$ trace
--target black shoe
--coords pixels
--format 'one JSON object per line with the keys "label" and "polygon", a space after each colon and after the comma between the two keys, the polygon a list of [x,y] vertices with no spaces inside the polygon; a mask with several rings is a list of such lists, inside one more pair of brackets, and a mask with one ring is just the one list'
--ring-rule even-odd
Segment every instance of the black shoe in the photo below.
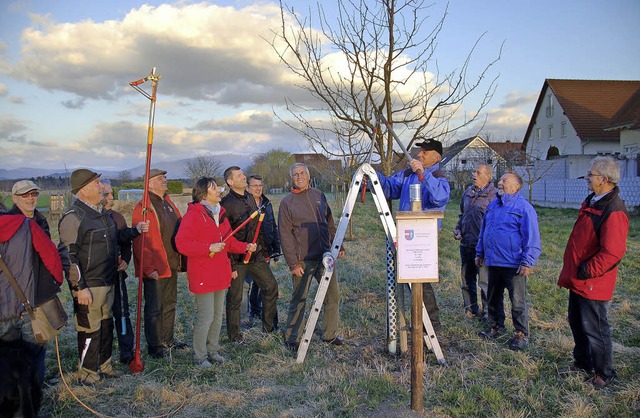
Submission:
{"label": "black shoe", "polygon": [[290,342],[286,342],[285,340],[285,346],[288,350],[293,352],[297,352],[299,348],[299,342],[294,342],[296,343]]}
{"label": "black shoe", "polygon": [[522,332],[517,330],[514,334],[513,338],[509,341],[509,348],[512,350],[516,351],[520,351],[527,347],[528,345],[528,339],[526,335]]}
{"label": "black shoe", "polygon": [[346,345],[347,343],[346,339],[343,338],[339,336],[337,336],[332,339],[328,340],[322,340],[326,343],[338,346]]}
{"label": "black shoe", "polygon": [[157,350],[151,351],[149,352],[149,356],[155,359],[161,359],[167,356],[164,350],[160,349],[161,350]]}
{"label": "black shoe", "polygon": [[123,364],[128,365],[133,361],[133,357],[132,355],[130,356],[121,356],[119,360],[119,362]]}
{"label": "black shoe", "polygon": [[484,331],[479,332],[478,335],[484,338],[485,339],[495,339],[500,337],[505,332],[504,328],[501,328],[493,327],[489,329]]}

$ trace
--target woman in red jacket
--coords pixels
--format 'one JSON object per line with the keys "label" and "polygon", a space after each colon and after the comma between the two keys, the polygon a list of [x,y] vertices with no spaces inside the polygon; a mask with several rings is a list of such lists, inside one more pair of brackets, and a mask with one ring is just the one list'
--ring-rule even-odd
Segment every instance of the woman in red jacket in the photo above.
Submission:
{"label": "woman in red jacket", "polygon": [[193,335],[193,343],[195,362],[198,367],[207,368],[212,367],[211,361],[222,362],[226,360],[219,354],[219,335],[221,330],[225,291],[230,285],[232,278],[231,264],[227,252],[242,254],[248,251],[252,252],[256,250],[256,244],[247,244],[230,237],[223,241],[231,232],[231,227],[225,215],[225,211],[219,204],[224,189],[218,186],[213,178],[203,177],[196,182],[192,192],[193,202],[189,203],[187,211],[182,220],[175,238],[176,245],[179,252],[187,257],[187,271],[190,291],[195,295],[197,314]]}

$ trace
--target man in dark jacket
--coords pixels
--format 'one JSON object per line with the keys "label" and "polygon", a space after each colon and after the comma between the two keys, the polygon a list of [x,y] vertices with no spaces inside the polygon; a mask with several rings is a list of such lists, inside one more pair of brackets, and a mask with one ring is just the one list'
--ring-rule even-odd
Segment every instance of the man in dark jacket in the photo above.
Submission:
{"label": "man in dark jacket", "polygon": [[[242,342],[243,340],[240,330],[240,324],[242,297],[242,291],[246,274],[250,274],[253,280],[264,293],[263,299],[262,322],[263,329],[267,332],[273,332],[275,328],[274,322],[277,308],[278,288],[276,280],[266,260],[270,255],[264,237],[262,229],[256,239],[257,250],[252,253],[247,263],[244,262],[245,255],[231,255],[232,265],[232,270],[237,272],[238,276],[232,281],[226,296],[226,310],[227,332],[231,342]],[[224,173],[224,180],[230,188],[229,192],[221,201],[221,205],[225,208],[227,216],[233,231],[239,226],[258,209],[255,200],[247,191],[247,184],[246,177],[240,168],[235,165],[226,169]],[[254,239],[259,219],[255,218],[236,233],[235,237],[238,241],[251,243]]]}
{"label": "man in dark jacket", "polygon": [[[267,264],[272,260],[277,263],[281,251],[280,246],[279,234],[274,214],[274,211],[270,201],[263,193],[263,181],[261,176],[253,174],[249,177],[247,190],[254,199],[258,207],[264,207],[265,216],[261,225],[261,233],[265,242],[269,256],[266,260]],[[251,278],[248,274],[245,282],[249,281],[251,285],[249,295],[249,307],[248,309],[250,317],[261,318],[262,314],[262,304],[263,294],[260,289]],[[277,311],[274,320],[274,327],[278,328],[278,318]]]}
{"label": "man in dark jacket", "polygon": [[[79,378],[82,384],[97,384],[103,377],[116,377],[121,374],[113,369],[111,361],[113,332],[112,307],[114,295],[114,284],[117,279],[118,269],[123,267],[124,261],[118,261],[118,241],[125,242],[133,238],[130,230],[123,230],[120,235],[114,222],[102,207],[103,189],[99,174],[87,169],[78,169],[73,172],[70,179],[72,191],[76,196],[76,200],[64,213],[59,223],[60,245],[68,251],[70,263],[67,273],[67,279],[73,296],[76,328],[78,332]],[[139,223],[137,228],[140,233],[147,224]]]}
{"label": "man in dark jacket", "polygon": [[[278,221],[283,254],[293,277],[292,299],[289,306],[285,336],[285,346],[291,350],[297,350],[303,329],[307,294],[313,279],[319,282],[325,271],[322,261],[324,253],[330,251],[336,230],[331,210],[324,194],[320,190],[310,187],[310,174],[307,166],[303,163],[296,163],[289,169],[293,186],[290,193],[282,199],[279,209]],[[338,334],[339,308],[339,290],[335,270],[328,286],[324,302],[324,317],[322,325],[322,341],[335,345],[342,345],[347,342]],[[340,250],[338,257],[344,257],[344,250]]]}
{"label": "man in dark jacket", "polygon": [[[118,344],[120,358],[119,359],[121,363],[128,364],[133,360],[134,350],[134,337],[133,330],[130,318],[129,305],[126,282],[128,276],[126,271],[132,257],[131,241],[127,242],[121,242],[119,246],[119,257],[125,264],[119,263],[118,268],[118,274],[114,286],[114,300],[112,310]],[[112,187],[108,180],[103,182],[104,192],[102,203],[106,213],[111,216],[115,223],[118,231],[129,229],[131,230],[131,236],[134,238],[140,235],[137,229],[128,227],[126,220],[122,214],[112,209],[114,199]]]}
{"label": "man in dark jacket", "polygon": [[558,280],[559,286],[569,289],[568,318],[575,344],[573,352],[574,362],[571,369],[580,370],[592,375],[591,382],[595,388],[600,389],[617,376],[613,363],[613,353],[610,326],[607,316],[609,304],[615,287],[619,264],[626,251],[626,242],[629,225],[629,220],[625,205],[619,194],[620,171],[616,161],[609,157],[597,157],[592,161],[590,170],[584,177],[591,192],[583,203],[565,250],[563,267]]}
{"label": "man in dark jacket", "polygon": [[[487,301],[488,271],[486,266],[479,267],[475,265],[475,248],[477,244],[479,232],[487,205],[496,197],[497,191],[492,182],[492,167],[487,164],[478,164],[473,176],[473,185],[466,190],[461,198],[459,219],[453,237],[460,242],[462,292],[465,312],[467,317],[485,320],[488,307]],[[479,308],[477,286],[481,289],[482,312]]]}

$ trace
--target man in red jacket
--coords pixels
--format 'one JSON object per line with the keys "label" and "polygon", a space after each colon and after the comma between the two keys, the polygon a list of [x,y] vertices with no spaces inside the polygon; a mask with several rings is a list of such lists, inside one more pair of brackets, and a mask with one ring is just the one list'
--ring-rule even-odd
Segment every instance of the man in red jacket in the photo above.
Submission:
{"label": "man in red jacket", "polygon": [[597,157],[592,161],[590,170],[584,178],[591,193],[583,203],[566,247],[563,266],[558,282],[559,286],[569,289],[568,318],[575,344],[573,352],[574,362],[570,370],[583,371],[591,375],[591,382],[596,389],[604,388],[609,381],[617,376],[613,363],[612,343],[607,311],[615,287],[618,267],[625,252],[629,221],[624,202],[619,195],[620,189],[616,186],[620,178],[620,171],[615,160],[609,157]]}
{"label": "man in red jacket", "polygon": [[[177,298],[177,274],[181,267],[181,256],[173,247],[172,239],[175,233],[181,215],[178,209],[167,193],[167,184],[166,171],[154,168],[150,170],[148,182],[149,188],[149,205],[146,219],[149,223],[149,230],[144,242],[144,271],[140,271],[140,256],[143,250],[141,237],[133,239],[135,275],[143,278],[144,296],[144,326],[149,355],[154,358],[162,358],[166,356],[166,349],[184,349],[187,345],[174,339],[174,328]],[[132,221],[135,225],[143,220],[142,207],[142,200],[134,209],[132,216]]]}

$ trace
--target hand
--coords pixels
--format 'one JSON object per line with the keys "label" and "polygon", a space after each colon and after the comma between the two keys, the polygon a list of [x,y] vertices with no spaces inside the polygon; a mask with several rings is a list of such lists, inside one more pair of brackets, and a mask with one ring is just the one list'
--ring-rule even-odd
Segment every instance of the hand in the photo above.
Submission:
{"label": "hand", "polygon": [[212,243],[209,248],[210,255],[211,257],[211,253],[217,253],[223,251],[226,245],[224,242],[221,242],[217,243]]}
{"label": "hand", "polygon": [[119,271],[123,271],[127,269],[128,265],[124,260],[120,259],[119,262],[119,264],[117,270]]}
{"label": "hand", "polygon": [[518,268],[517,272],[519,276],[529,276],[531,272],[531,267],[520,265]]}
{"label": "hand", "polygon": [[304,269],[301,264],[298,264],[295,266],[290,270],[292,274],[293,275],[297,277],[302,277],[304,273]]}
{"label": "hand", "polygon": [[139,233],[148,232],[149,230],[149,220],[145,221],[147,222],[141,222],[136,225],[136,229],[137,229]]}
{"label": "hand", "polygon": [[481,267],[484,265],[484,258],[477,257],[476,256],[475,261],[476,266]]}
{"label": "hand", "polygon": [[455,240],[459,240],[458,241],[462,239],[461,231],[457,229],[454,232],[453,236]]}
{"label": "hand", "polygon": [[231,276],[232,280],[237,278],[238,276],[238,272],[236,271],[232,271],[232,275]]}
{"label": "hand", "polygon": [[91,292],[88,287],[84,289],[80,290],[77,292],[77,296],[78,302],[80,305],[86,305],[90,306],[91,305],[93,301]]}
{"label": "hand", "polygon": [[246,249],[247,252],[255,252],[257,249],[257,244],[253,243],[248,243]]}
{"label": "hand", "polygon": [[157,271],[158,270],[154,270],[153,272],[148,275],[149,280],[150,279],[157,280],[159,277],[159,275]]}
{"label": "hand", "polygon": [[410,163],[410,166],[413,172],[417,173],[420,172],[424,172],[424,167],[421,161],[417,159],[413,159]]}

